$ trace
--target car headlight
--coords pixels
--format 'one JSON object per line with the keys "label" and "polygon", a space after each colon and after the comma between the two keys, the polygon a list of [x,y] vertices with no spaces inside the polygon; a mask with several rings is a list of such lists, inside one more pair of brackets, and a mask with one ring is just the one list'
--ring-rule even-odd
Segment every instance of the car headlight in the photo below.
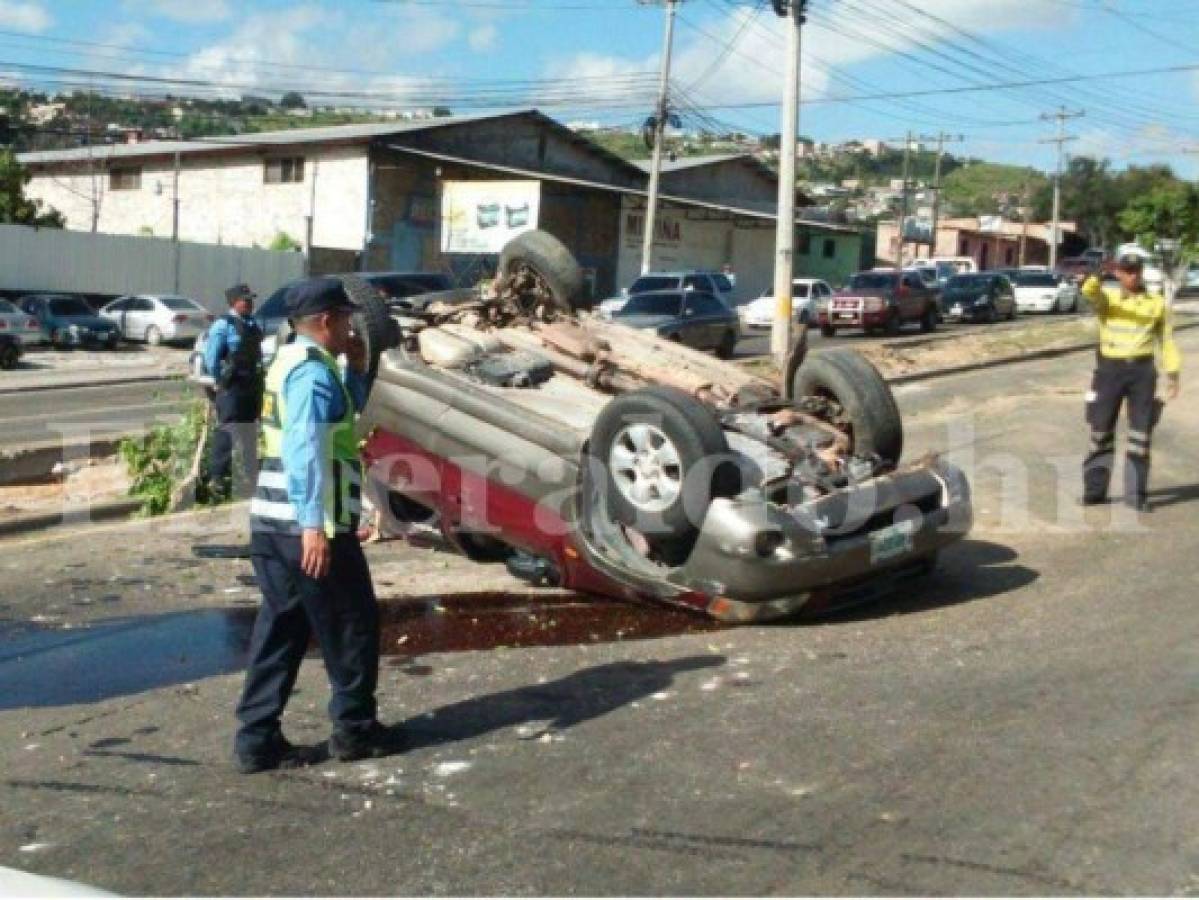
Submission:
{"label": "car headlight", "polygon": [[878,312],[884,309],[885,303],[881,298],[867,298],[864,303],[864,310],[868,312]]}

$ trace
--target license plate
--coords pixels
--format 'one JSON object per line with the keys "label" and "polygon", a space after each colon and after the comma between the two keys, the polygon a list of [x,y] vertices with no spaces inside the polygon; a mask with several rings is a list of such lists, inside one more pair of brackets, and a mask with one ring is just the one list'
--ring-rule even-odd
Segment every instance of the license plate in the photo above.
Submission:
{"label": "license plate", "polygon": [[847,313],[837,313],[835,317],[840,320],[851,320],[855,318],[855,314],[846,312]]}
{"label": "license plate", "polygon": [[962,307],[959,305],[954,305],[951,311],[951,314],[956,315],[962,315]]}
{"label": "license plate", "polygon": [[905,521],[870,534],[870,559],[872,566],[901,556],[912,551],[913,545],[913,536],[916,524],[912,521]]}

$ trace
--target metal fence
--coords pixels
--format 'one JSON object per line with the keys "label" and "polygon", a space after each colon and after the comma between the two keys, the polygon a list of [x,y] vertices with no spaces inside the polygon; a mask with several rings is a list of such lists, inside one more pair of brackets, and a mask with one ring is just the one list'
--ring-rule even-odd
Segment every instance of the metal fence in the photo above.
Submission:
{"label": "metal fence", "polygon": [[35,229],[18,225],[0,224],[0,290],[10,293],[51,291],[94,296],[115,296],[125,294],[180,294],[193,298],[213,312],[225,311],[224,291],[233,284],[244,283],[263,296],[304,275],[304,258],[301,253],[179,242],[161,238],[112,235],[54,229]]}

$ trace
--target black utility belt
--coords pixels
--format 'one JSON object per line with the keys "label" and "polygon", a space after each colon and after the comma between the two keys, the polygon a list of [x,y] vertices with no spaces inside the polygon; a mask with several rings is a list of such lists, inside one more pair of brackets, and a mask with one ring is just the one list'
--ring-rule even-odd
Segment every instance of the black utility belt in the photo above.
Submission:
{"label": "black utility belt", "polygon": [[1104,355],[1101,351],[1097,351],[1097,358],[1099,363],[1103,365],[1114,366],[1134,366],[1153,365],[1155,358],[1153,353],[1131,357],[1112,357]]}

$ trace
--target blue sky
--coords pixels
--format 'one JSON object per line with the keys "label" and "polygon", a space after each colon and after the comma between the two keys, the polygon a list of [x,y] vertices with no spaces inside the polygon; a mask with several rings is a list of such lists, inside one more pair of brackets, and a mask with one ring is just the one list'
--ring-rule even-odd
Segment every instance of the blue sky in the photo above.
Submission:
{"label": "blue sky", "polygon": [[[294,87],[307,94],[321,90],[343,105],[392,107],[438,99],[455,109],[537,105],[563,120],[623,124],[642,120],[652,105],[662,37],[663,8],[627,0],[358,0],[291,3],[259,0],[0,0],[0,78],[85,83],[81,76],[37,74],[19,66],[41,65],[154,78],[192,78],[207,97]],[[1188,177],[1199,175],[1199,157],[1181,151],[1199,144],[1199,70],[1011,89],[861,101],[846,98],[1199,64],[1199,2],[1195,0],[813,0],[805,40],[803,132],[821,140],[900,137],[908,130],[966,136],[953,151],[1049,168],[1054,151],[1039,141],[1053,130],[1038,117],[1061,104],[1087,113],[1070,124],[1071,152],[1109,156],[1117,166],[1167,160]],[[746,0],[686,0],[680,6],[673,77],[685,124],[733,125],[758,134],[776,131],[783,64],[783,24],[765,4]],[[167,89],[153,82],[118,83],[99,79],[106,89],[156,94]]]}

